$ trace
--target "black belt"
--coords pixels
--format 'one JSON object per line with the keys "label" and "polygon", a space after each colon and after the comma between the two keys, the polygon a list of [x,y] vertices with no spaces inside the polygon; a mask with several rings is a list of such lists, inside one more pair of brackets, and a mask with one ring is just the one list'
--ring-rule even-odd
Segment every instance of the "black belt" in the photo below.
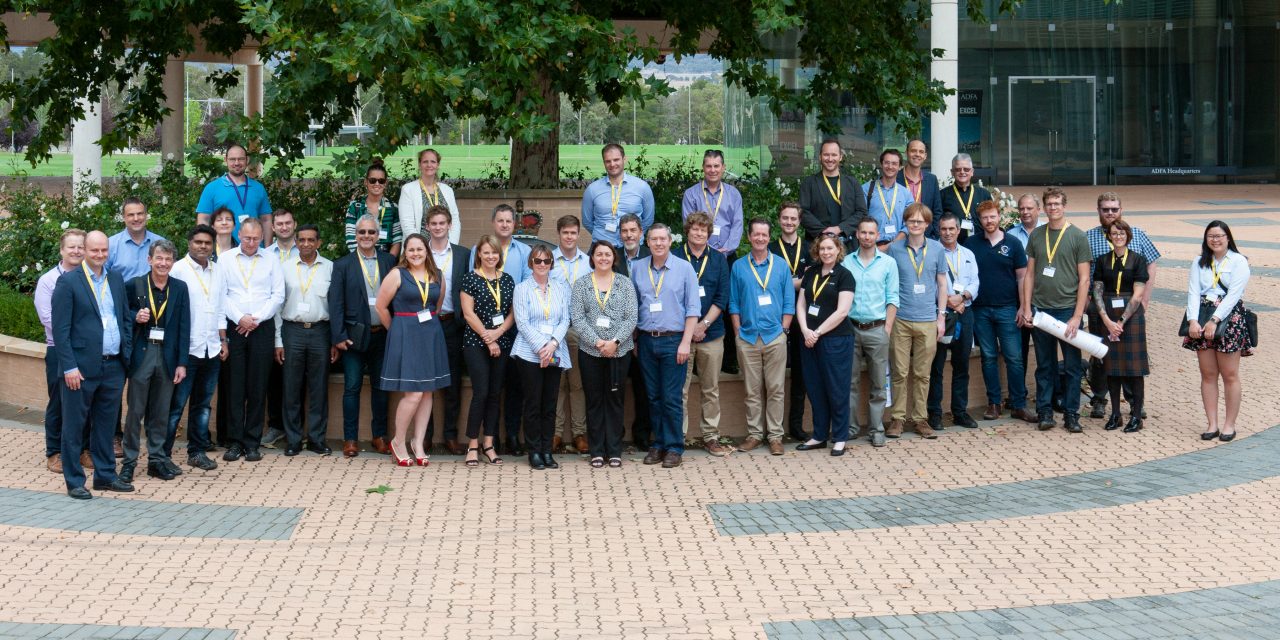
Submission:
{"label": "black belt", "polygon": [[437,316],[441,322],[452,321],[456,315],[452,312],[447,313],[439,314]]}
{"label": "black belt", "polygon": [[305,329],[321,328],[321,325],[325,325],[327,328],[328,322],[326,319],[321,321],[311,322],[303,322],[285,321],[286,324],[293,325]]}
{"label": "black belt", "polygon": [[109,355],[103,355],[102,358],[103,362],[117,360],[121,357],[117,354],[113,354]]}
{"label": "black belt", "polygon": [[650,337],[655,338],[679,335],[683,336],[683,330],[675,331],[658,331],[640,330],[641,335],[646,335]]}
{"label": "black belt", "polygon": [[865,323],[856,321],[852,321],[856,329],[865,330],[885,325],[887,320],[881,319]]}

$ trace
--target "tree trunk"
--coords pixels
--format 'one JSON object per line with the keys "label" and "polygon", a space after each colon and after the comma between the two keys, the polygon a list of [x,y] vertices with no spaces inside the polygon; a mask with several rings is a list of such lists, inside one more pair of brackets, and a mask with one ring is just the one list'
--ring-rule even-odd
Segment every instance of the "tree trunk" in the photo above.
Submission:
{"label": "tree trunk", "polygon": [[552,89],[549,77],[544,73],[538,73],[532,79],[529,90],[539,92],[542,98],[541,114],[548,116],[557,125],[541,139],[531,143],[524,142],[518,137],[513,140],[510,163],[510,189],[559,188],[559,142],[558,127],[560,120],[560,100],[556,92]]}

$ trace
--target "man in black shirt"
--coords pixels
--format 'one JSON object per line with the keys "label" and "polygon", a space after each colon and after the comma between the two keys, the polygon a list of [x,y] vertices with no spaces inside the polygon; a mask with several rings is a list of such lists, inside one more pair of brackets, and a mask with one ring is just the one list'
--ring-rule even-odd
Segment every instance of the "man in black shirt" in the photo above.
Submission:
{"label": "man in black shirt", "polygon": [[[768,251],[783,258],[792,274],[793,293],[798,296],[801,277],[809,265],[809,240],[799,236],[798,229],[801,218],[801,206],[794,202],[784,202],[779,209],[779,225],[782,231],[779,238],[769,243]],[[806,441],[809,437],[803,426],[803,421],[805,398],[804,379],[800,362],[800,351],[803,347],[803,338],[798,330],[787,334],[787,360],[791,373],[788,395],[788,417],[787,421],[788,435],[795,440]]]}
{"label": "man in black shirt", "polygon": [[[973,172],[972,158],[968,154],[960,153],[953,158],[951,172],[954,179],[953,184],[941,189],[941,200],[944,213],[954,213],[960,221],[960,235],[957,243],[965,244],[968,238],[978,227],[977,205],[992,198],[990,192],[980,186],[972,184]],[[942,213],[936,212],[934,217],[936,230],[936,222]]]}

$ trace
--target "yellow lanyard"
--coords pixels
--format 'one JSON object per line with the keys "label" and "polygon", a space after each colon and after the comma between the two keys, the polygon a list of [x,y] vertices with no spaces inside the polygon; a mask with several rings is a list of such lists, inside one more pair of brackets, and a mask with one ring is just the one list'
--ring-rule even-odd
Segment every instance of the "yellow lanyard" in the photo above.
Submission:
{"label": "yellow lanyard", "polygon": [[886,219],[891,220],[893,219],[894,212],[896,211],[896,204],[898,197],[898,193],[896,189],[896,182],[893,191],[892,205],[887,203],[883,194],[883,190],[878,180],[876,183],[876,191],[885,213]]}
{"label": "yellow lanyard", "polygon": [[309,265],[309,276],[304,285],[301,273],[301,268],[302,260],[300,259],[295,262],[295,269],[298,279],[300,290],[304,296],[308,294],[318,270],[319,265],[318,258],[313,264]]}
{"label": "yellow lanyard", "polygon": [[1061,242],[1066,230],[1071,225],[1068,222],[1061,231],[1058,239],[1054,243],[1051,248],[1049,244],[1049,238],[1050,230],[1046,226],[1045,243],[1046,251],[1049,265],[1052,265],[1056,252]]}
{"label": "yellow lanyard", "polygon": [[655,298],[659,297],[660,293],[665,277],[667,271],[663,270],[662,274],[655,283],[653,275],[653,268],[651,263],[648,270],[649,279],[654,290],[654,294]]}
{"label": "yellow lanyard", "polygon": [[512,244],[515,240],[510,240],[507,245],[503,249],[503,258],[502,263],[505,271],[508,255]]}
{"label": "yellow lanyard", "polygon": [[493,284],[490,284],[491,281],[482,270],[481,275],[486,287],[494,298],[496,309],[500,314],[502,308],[502,304],[500,278],[500,273],[492,280]]}
{"label": "yellow lanyard", "polygon": [[374,261],[373,277],[371,278],[363,256],[358,255],[358,259],[366,282],[370,288],[376,291],[378,288],[378,282],[380,279],[380,268],[377,262],[375,251]]}
{"label": "yellow lanyard", "polygon": [[206,299],[207,301],[210,297],[210,290],[208,285],[204,281],[200,274],[200,270],[197,264],[188,256],[187,260],[190,265],[193,275],[200,285]]}
{"label": "yellow lanyard", "polygon": [[91,277],[91,273],[86,263],[82,262],[82,269],[93,294],[100,314],[103,301],[105,294],[108,289],[107,278],[104,269],[103,278],[103,286],[99,288],[95,286]]}
{"label": "yellow lanyard", "polygon": [[950,257],[944,249],[944,257],[946,260],[951,276],[953,283],[958,280],[958,270]]}
{"label": "yellow lanyard", "polygon": [[799,241],[796,242],[795,257],[794,261],[787,255],[786,242],[779,238],[779,247],[785,262],[793,274],[795,273],[798,268],[801,256]]}
{"label": "yellow lanyard", "polygon": [[[956,186],[953,183],[952,189],[962,209],[965,218],[971,218],[970,209],[973,199],[975,191],[971,186],[969,187],[968,200],[967,202],[962,198]],[[1053,260],[1050,257],[1050,262]]]}
{"label": "yellow lanyard", "polygon": [[416,288],[419,290],[423,308],[426,309],[427,305],[430,276],[427,274],[427,281],[419,281],[410,271],[409,274],[414,283]]}
{"label": "yellow lanyard", "polygon": [[618,211],[622,190],[622,185],[621,183],[615,188],[611,181],[609,182],[611,194],[611,211],[615,220],[618,216]]}
{"label": "yellow lanyard", "polygon": [[153,292],[153,285],[149,277],[148,280],[148,300],[154,326],[159,326],[162,317],[167,307],[168,298],[166,298],[157,311],[154,299]]}
{"label": "yellow lanyard", "polygon": [[928,245],[927,242],[922,249],[919,262],[917,263],[916,255],[910,246],[904,245],[917,275],[917,283],[921,280],[922,273],[927,259],[927,251]]}
{"label": "yellow lanyard", "polygon": [[550,287],[551,285],[549,280],[547,286],[547,291],[544,299],[539,292],[539,288],[535,281],[534,289],[535,295],[539,300],[544,312],[544,319],[549,321],[550,319],[551,302]]}
{"label": "yellow lanyard", "polygon": [[815,274],[811,287],[813,294],[812,304],[817,304],[817,300],[821,292],[830,281],[834,273],[834,268],[832,271],[822,283],[820,286],[818,283],[818,279],[820,276],[820,268]]}
{"label": "yellow lanyard", "polygon": [[[1126,247],[1125,252],[1121,258],[1120,263],[1121,269],[1117,272],[1116,279],[1116,295],[1120,295],[1121,291],[1121,285],[1123,274],[1123,269],[1126,267],[1128,251]],[[1116,256],[1113,251],[1111,258],[1111,267],[1114,271],[1115,266]]]}
{"label": "yellow lanyard", "polygon": [[833,199],[838,205],[842,205],[841,196],[842,184],[837,174],[836,187],[834,191],[833,191],[829,181],[826,176],[822,176],[822,181]]}
{"label": "yellow lanyard", "polygon": [[[235,260],[237,269],[240,272],[246,293],[250,293],[251,291],[250,283],[260,255],[256,254],[250,257],[251,265],[248,275],[245,274],[240,262],[237,258],[236,262]],[[243,254],[239,254],[239,256],[243,256]]]}
{"label": "yellow lanyard", "polygon": [[434,191],[429,191],[421,178],[419,178],[419,183],[422,191],[428,202],[431,206],[435,206],[439,205],[439,190],[438,183],[433,183]]}
{"label": "yellow lanyard", "polygon": [[613,284],[612,275],[611,276],[610,287],[604,294],[603,298],[601,298],[600,291],[595,276],[594,271],[591,276],[596,299],[601,311],[604,311],[607,303],[612,291]]}
{"label": "yellow lanyard", "polygon": [[723,185],[721,185],[714,209],[711,206],[708,197],[709,191],[706,187],[705,180],[702,182],[704,203],[711,214],[712,220],[714,221],[723,200],[725,189]]}
{"label": "yellow lanyard", "polygon": [[768,290],[768,282],[770,282],[773,265],[772,255],[770,255],[768,259],[769,260],[765,278],[761,280],[753,260],[748,256],[749,265],[758,284],[766,291]]}
{"label": "yellow lanyard", "polygon": [[[698,278],[700,281],[709,262],[709,257],[704,247],[704,253],[701,259],[702,260],[702,264],[697,273]],[[693,258],[689,251],[687,244],[684,248],[684,252],[686,256],[687,261],[694,265],[695,263]]]}
{"label": "yellow lanyard", "polygon": [[562,269],[566,275],[567,281],[570,286],[572,286],[576,280],[576,274],[577,268],[581,261],[581,258],[574,261],[572,271],[569,268],[569,260],[561,256],[562,264],[561,262]]}
{"label": "yellow lanyard", "polygon": [[[1212,271],[1214,275],[1212,285],[1212,290],[1216,290],[1218,288],[1220,279],[1219,267],[1219,263],[1211,260]],[[1225,290],[1225,286],[1223,289]]]}

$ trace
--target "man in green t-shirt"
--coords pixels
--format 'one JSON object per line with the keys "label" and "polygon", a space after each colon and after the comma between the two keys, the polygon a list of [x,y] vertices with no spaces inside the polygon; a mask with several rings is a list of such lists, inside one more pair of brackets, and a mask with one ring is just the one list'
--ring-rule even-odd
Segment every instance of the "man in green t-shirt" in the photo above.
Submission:
{"label": "man in green t-shirt", "polygon": [[[1051,187],[1045,190],[1042,200],[1048,223],[1031,232],[1027,245],[1027,277],[1023,279],[1024,296],[1018,319],[1020,326],[1031,326],[1034,308],[1067,324],[1067,337],[1073,337],[1079,329],[1088,298],[1091,253],[1085,233],[1065,220],[1066,195],[1062,190]],[[1036,359],[1036,408],[1041,432],[1054,428],[1053,406],[1054,384],[1059,375],[1057,350],[1060,344],[1067,378],[1061,402],[1064,414],[1064,426],[1072,433],[1082,433],[1079,421],[1080,385],[1082,374],[1081,350],[1043,331],[1035,331],[1034,336]]]}

